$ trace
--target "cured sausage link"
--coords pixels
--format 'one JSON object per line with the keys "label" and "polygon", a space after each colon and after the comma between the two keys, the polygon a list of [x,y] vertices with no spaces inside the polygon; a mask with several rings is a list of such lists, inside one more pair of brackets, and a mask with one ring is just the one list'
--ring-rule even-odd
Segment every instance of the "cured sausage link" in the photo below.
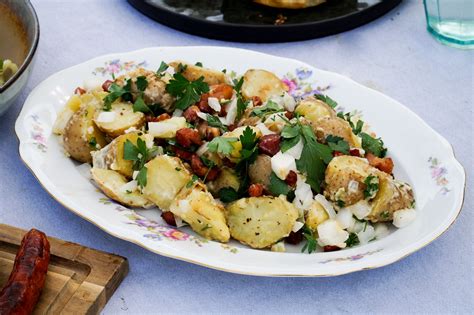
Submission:
{"label": "cured sausage link", "polygon": [[50,256],[50,245],[44,233],[32,228],[23,238],[18,252],[16,256],[12,272],[5,286],[0,292],[0,315],[22,314],[31,314],[38,300],[45,282]]}

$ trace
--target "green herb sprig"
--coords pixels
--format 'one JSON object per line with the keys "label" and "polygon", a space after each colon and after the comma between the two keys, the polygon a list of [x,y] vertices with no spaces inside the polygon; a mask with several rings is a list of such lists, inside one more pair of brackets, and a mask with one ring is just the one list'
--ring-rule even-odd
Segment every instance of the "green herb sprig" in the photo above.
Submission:
{"label": "green herb sprig", "polygon": [[193,104],[199,101],[202,94],[209,92],[209,85],[204,81],[204,77],[201,76],[200,78],[194,81],[190,81],[185,78],[179,71],[173,75],[173,79],[169,81],[166,87],[166,91],[177,98],[175,106],[179,109],[184,110]]}

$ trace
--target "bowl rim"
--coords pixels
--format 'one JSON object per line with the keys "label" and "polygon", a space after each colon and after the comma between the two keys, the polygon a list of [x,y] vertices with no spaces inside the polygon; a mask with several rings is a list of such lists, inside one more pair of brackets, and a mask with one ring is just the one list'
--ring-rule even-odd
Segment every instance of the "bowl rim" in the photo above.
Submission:
{"label": "bowl rim", "polygon": [[26,70],[31,63],[36,52],[39,43],[40,33],[40,29],[39,20],[36,12],[30,0],[26,0],[25,3],[27,9],[32,13],[35,32],[34,31],[34,36],[32,44],[25,59],[21,65],[18,70],[4,85],[0,86],[0,94],[4,92],[17,81],[17,80]]}

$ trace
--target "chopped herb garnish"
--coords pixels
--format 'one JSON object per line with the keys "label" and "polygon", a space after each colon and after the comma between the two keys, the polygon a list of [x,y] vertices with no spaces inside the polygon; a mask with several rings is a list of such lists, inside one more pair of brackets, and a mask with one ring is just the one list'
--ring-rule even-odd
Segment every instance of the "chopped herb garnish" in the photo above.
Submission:
{"label": "chopped herb garnish", "polygon": [[246,110],[248,106],[248,102],[244,101],[242,97],[239,94],[237,97],[237,111],[236,120],[239,121],[242,117]]}
{"label": "chopped herb garnish", "polygon": [[208,144],[208,150],[211,152],[217,152],[226,155],[230,154],[233,150],[234,148],[232,144],[233,143],[238,141],[238,138],[232,137],[224,137],[220,136],[222,137],[216,137],[211,140]]}
{"label": "chopped herb garnish", "polygon": [[221,72],[225,74],[226,74],[227,70],[228,69],[223,69]]}
{"label": "chopped herb garnish", "polygon": [[183,170],[181,168],[177,167],[174,169],[179,172],[179,171]]}
{"label": "chopped herb garnish", "polygon": [[414,209],[416,206],[416,202],[417,201],[413,200],[410,205],[411,206],[409,207]]}
{"label": "chopped herb garnish", "polygon": [[186,64],[179,63],[177,68],[177,72],[180,73],[184,72],[185,70],[186,72],[187,66]]}
{"label": "chopped herb garnish", "polygon": [[304,227],[303,225],[303,235],[306,240],[306,242],[303,247],[302,246],[301,252],[305,252],[306,251],[310,254],[316,251],[317,245],[317,239],[312,230],[305,225]]}
{"label": "chopped herb garnish", "polygon": [[387,210],[385,211],[383,211],[380,215],[381,218],[384,219],[388,219],[390,215],[389,211]]}
{"label": "chopped herb garnish", "polygon": [[300,141],[301,137],[301,126],[298,124],[294,125],[286,125],[282,130],[281,135],[283,139],[281,142],[280,148],[282,152],[285,152],[293,147]]}
{"label": "chopped herb garnish", "polygon": [[133,111],[136,112],[149,113],[153,113],[149,106],[146,105],[142,97],[140,95],[136,100],[133,105]]}
{"label": "chopped herb garnish", "polygon": [[104,102],[103,110],[106,111],[110,111],[111,109],[112,103],[114,102],[121,97],[125,100],[129,102],[132,98],[131,92],[131,83],[133,82],[129,78],[126,82],[125,86],[122,87],[115,83],[112,83],[109,88],[109,94],[106,95],[103,100]]}
{"label": "chopped herb garnish", "polygon": [[278,196],[282,194],[286,196],[289,193],[290,189],[288,185],[284,180],[282,180],[275,175],[276,174],[272,172],[270,176],[270,183],[268,187],[269,191],[275,196]]}
{"label": "chopped herb garnish", "polygon": [[95,149],[97,149],[97,142],[95,137],[92,137],[89,141],[89,143],[88,143],[90,147],[90,148]]}
{"label": "chopped herb garnish", "polygon": [[336,151],[345,154],[349,154],[350,147],[347,141],[345,140],[341,137],[330,135],[326,136],[326,141],[330,148],[334,151]]}
{"label": "chopped herb garnish", "polygon": [[230,187],[227,187],[220,189],[219,192],[218,191],[219,199],[223,202],[228,203],[236,200],[239,199],[239,195],[237,191],[234,189]]}
{"label": "chopped herb garnish", "polygon": [[379,180],[378,176],[368,175],[364,181],[364,184],[367,186],[364,190],[364,198],[366,199],[370,199],[374,198],[377,193],[379,189]]}
{"label": "chopped herb garnish", "polygon": [[362,131],[359,135],[362,139],[362,146],[365,151],[373,154],[378,157],[383,158],[386,154],[387,150],[384,146],[384,145],[383,141],[379,138],[374,138],[367,134],[363,132]]}
{"label": "chopped herb garnish", "polygon": [[147,168],[148,167],[144,166],[139,170],[139,172],[136,178],[138,186],[139,186],[142,188],[146,186],[147,184]]}
{"label": "chopped herb garnish", "polygon": [[249,167],[256,159],[258,155],[258,141],[257,134],[248,125],[244,130],[242,134],[239,138],[242,146],[240,153],[240,159],[235,168],[240,177],[241,181],[239,190],[239,194],[244,195],[247,191],[250,181],[248,171]]}
{"label": "chopped herb garnish", "polygon": [[355,126],[352,120],[353,115],[349,112],[348,113],[338,112],[336,116],[347,121],[352,129],[353,133],[357,135],[358,135],[361,133],[364,123],[362,120],[358,119]]}
{"label": "chopped herb garnish", "polygon": [[238,80],[234,80],[234,87],[233,87],[236,92],[237,93],[241,93],[241,89],[244,81],[244,78],[242,77],[237,81]]}
{"label": "chopped herb garnish", "polygon": [[360,242],[358,237],[357,234],[353,233],[350,233],[348,238],[345,243],[346,243],[347,247],[352,247],[358,245]]}
{"label": "chopped herb garnish", "polygon": [[355,127],[351,126],[352,127],[353,133],[357,135],[361,133],[364,123],[362,120],[358,120]]}
{"label": "chopped herb garnish", "polygon": [[262,118],[262,117],[276,113],[284,111],[283,107],[282,107],[278,104],[270,100],[263,106],[259,106],[253,109],[251,113],[251,115],[257,116]]}
{"label": "chopped herb garnish", "polygon": [[336,203],[339,208],[344,208],[345,206],[345,202],[342,200],[338,199],[337,201],[336,199]]}
{"label": "chopped herb garnish", "polygon": [[198,179],[199,181],[199,177],[197,175],[193,174],[189,182],[186,184],[186,188],[191,188]]}
{"label": "chopped herb garnish", "polygon": [[203,67],[203,66],[202,62],[197,62],[196,61],[195,66],[199,67]]}
{"label": "chopped herb garnish", "polygon": [[227,126],[224,125],[219,118],[219,117],[208,114],[207,115],[207,122],[209,126],[218,128],[224,131],[225,133],[228,129]]}
{"label": "chopped herb garnish", "polygon": [[334,109],[337,107],[338,103],[328,96],[327,95],[319,94],[315,94],[316,99],[323,101],[325,103]]}
{"label": "chopped herb garnish", "polygon": [[204,77],[200,77],[200,78],[194,81],[188,81],[182,74],[178,72],[173,75],[173,79],[168,83],[166,87],[166,91],[177,98],[176,104],[176,108],[183,110],[194,104],[200,100],[200,96],[205,93],[209,92],[209,85],[204,81]]}
{"label": "chopped herb garnish", "polygon": [[136,78],[136,85],[138,90],[142,92],[147,88],[148,84],[148,82],[145,76],[140,76]]}
{"label": "chopped herb garnish", "polygon": [[203,231],[204,231],[208,229],[212,228],[212,226],[208,224],[207,224],[200,230]]}
{"label": "chopped herb garnish", "polygon": [[161,77],[161,76],[165,75],[163,74],[169,67],[169,65],[163,61],[161,61],[161,63],[157,71],[156,70],[156,75]]}
{"label": "chopped herb garnish", "polygon": [[149,149],[146,145],[146,142],[140,138],[137,139],[137,145],[134,145],[128,138],[124,144],[123,150],[124,150],[123,156],[124,160],[128,160],[133,161],[132,169],[139,172],[136,178],[138,184],[142,189],[147,183],[147,169],[144,164],[150,159],[152,154],[156,149],[156,148]]}

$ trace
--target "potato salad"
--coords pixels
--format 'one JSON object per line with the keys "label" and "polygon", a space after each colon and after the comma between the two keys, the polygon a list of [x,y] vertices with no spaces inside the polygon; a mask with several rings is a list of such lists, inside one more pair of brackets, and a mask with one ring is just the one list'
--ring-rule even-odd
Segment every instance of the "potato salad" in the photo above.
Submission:
{"label": "potato salad", "polygon": [[333,251],[367,243],[385,236],[393,227],[402,228],[414,220],[416,215],[414,195],[410,185],[393,177],[394,164],[382,140],[375,135],[357,113],[337,111],[338,103],[327,95],[317,94],[302,98],[295,98],[289,94],[287,85],[274,73],[259,69],[250,69],[241,75],[206,68],[201,63],[191,64],[181,61],[162,63],[158,69],[148,70],[141,68],[104,82],[78,87],[58,116],[53,131],[61,138],[66,154],[76,161],[90,165],[91,178],[106,196],[125,206],[159,211],[166,224],[179,227],[186,225],[204,238],[226,243],[232,238],[253,248],[284,252],[289,244],[300,244],[303,252]]}

